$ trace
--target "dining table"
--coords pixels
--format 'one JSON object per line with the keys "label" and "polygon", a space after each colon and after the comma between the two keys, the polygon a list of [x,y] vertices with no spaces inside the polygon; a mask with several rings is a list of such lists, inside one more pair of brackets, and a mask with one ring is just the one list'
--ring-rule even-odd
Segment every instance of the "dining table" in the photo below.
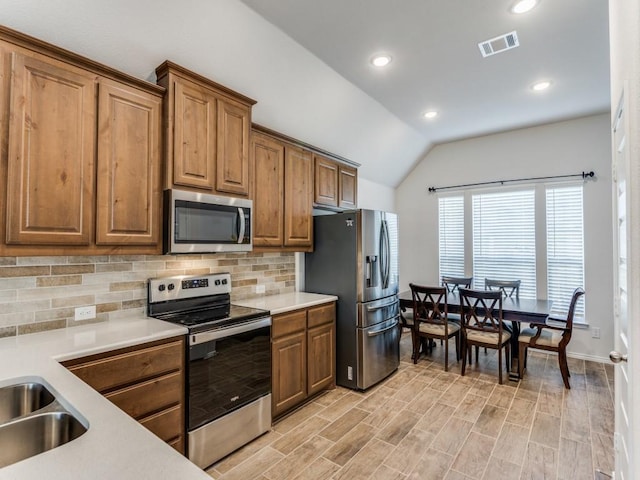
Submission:
{"label": "dining table", "polygon": [[[513,328],[510,347],[511,351],[511,368],[509,372],[509,380],[516,381],[520,380],[518,369],[518,340],[521,324],[544,324],[551,311],[552,301],[545,299],[537,299],[513,297],[503,297],[502,302],[502,308],[503,320],[511,321]],[[448,292],[446,301],[448,312],[458,314],[461,312],[460,298],[457,292]],[[401,310],[405,311],[413,308],[413,302],[411,290],[400,292],[399,297]],[[478,313],[482,313],[482,308],[477,308]]]}

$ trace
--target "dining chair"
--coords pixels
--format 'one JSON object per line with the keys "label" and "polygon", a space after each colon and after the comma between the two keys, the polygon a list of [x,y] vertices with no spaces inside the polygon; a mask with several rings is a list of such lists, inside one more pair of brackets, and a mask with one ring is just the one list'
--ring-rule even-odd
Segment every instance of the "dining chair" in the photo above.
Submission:
{"label": "dining chair", "polygon": [[442,276],[441,281],[442,285],[446,288],[449,293],[454,293],[459,290],[460,287],[466,288],[470,288],[474,277],[460,277],[446,276]]}
{"label": "dining chair", "polygon": [[498,353],[499,383],[503,384],[502,356],[503,348],[505,352],[505,365],[508,372],[510,353],[510,343],[511,333],[505,330],[503,325],[502,298],[502,292],[498,291],[475,290],[459,288],[462,333],[461,337],[462,347],[462,366],[461,373],[464,377],[467,360],[467,352],[471,363],[471,347],[476,345],[476,361],[478,361],[477,347],[484,347],[496,349]]}
{"label": "dining chair", "polygon": [[[573,292],[567,316],[565,320],[547,317],[545,324],[533,324],[528,328],[522,330],[518,338],[519,352],[518,366],[520,378],[523,378],[523,374],[526,367],[526,358],[529,348],[534,348],[557,353],[559,366],[563,381],[566,389],[570,389],[569,379],[570,375],[567,362],[566,348],[571,338],[576,305],[581,296],[585,294],[584,288],[578,287]],[[550,320],[555,323],[552,324],[546,323]]]}
{"label": "dining chair", "polygon": [[500,290],[505,298],[516,296],[514,297],[519,299],[519,291],[521,283],[521,280],[497,280],[485,278],[485,290]]}
{"label": "dining chair", "polygon": [[456,323],[448,322],[447,291],[446,287],[430,287],[410,284],[413,302],[413,359],[414,365],[418,360],[423,339],[440,339],[444,341],[445,371],[448,371],[448,353],[449,339],[454,337],[456,348],[456,359],[460,361],[460,326]]}

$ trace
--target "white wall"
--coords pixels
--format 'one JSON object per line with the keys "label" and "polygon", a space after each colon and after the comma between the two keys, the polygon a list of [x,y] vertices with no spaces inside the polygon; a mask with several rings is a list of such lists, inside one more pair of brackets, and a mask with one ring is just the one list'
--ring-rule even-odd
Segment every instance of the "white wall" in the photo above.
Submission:
{"label": "white wall", "polygon": [[597,178],[587,183],[584,190],[585,264],[586,314],[590,327],[600,327],[601,339],[592,339],[590,331],[577,328],[569,346],[570,353],[587,358],[605,359],[613,345],[612,298],[612,217],[610,161],[611,157],[610,120],[608,113],[594,116],[439,145],[433,148],[396,190],[396,207],[402,221],[400,232],[400,268],[401,288],[406,290],[410,281],[418,281],[433,284],[438,284],[438,195],[427,192],[430,186],[444,186],[504,179],[571,174],[594,170]]}
{"label": "white wall", "polygon": [[419,159],[427,147],[427,140],[423,137],[252,10],[238,0],[0,0],[0,23],[43,40],[73,51],[137,77],[155,82],[155,68],[167,58],[258,101],[253,110],[253,119],[257,123],[362,164],[359,175],[370,180],[395,187],[400,181],[404,172]]}
{"label": "white wall", "polygon": [[363,178],[358,178],[358,208],[396,212],[395,203],[395,189],[378,183],[367,180]]}

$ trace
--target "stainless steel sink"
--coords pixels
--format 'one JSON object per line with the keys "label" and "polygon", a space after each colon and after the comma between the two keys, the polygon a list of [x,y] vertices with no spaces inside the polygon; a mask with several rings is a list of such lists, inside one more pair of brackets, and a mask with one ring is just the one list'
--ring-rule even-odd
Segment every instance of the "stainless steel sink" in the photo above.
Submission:
{"label": "stainless steel sink", "polygon": [[59,398],[53,389],[44,381],[34,381],[25,378],[14,379],[14,383],[0,387],[0,468],[26,459],[68,443],[85,433],[88,427],[88,422],[80,417],[72,414],[64,399]]}
{"label": "stainless steel sink", "polygon": [[0,423],[5,423],[15,418],[30,414],[51,404],[55,398],[51,392],[41,383],[31,382],[24,383],[11,385],[0,388]]}
{"label": "stainless steel sink", "polygon": [[46,412],[18,419],[0,426],[0,468],[55,448],[71,441],[77,438],[88,430],[69,412]]}

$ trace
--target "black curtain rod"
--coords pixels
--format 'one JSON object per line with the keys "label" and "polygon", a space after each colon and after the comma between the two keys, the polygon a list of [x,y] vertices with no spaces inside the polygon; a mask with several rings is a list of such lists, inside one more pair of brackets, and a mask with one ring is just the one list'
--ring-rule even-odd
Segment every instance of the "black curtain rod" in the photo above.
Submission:
{"label": "black curtain rod", "polygon": [[583,179],[594,177],[595,175],[594,171],[583,172],[579,174],[559,175],[555,176],[535,177],[515,179],[492,181],[457,185],[441,187],[429,187],[428,192],[435,192],[441,190],[488,185],[492,185],[496,184],[503,185],[507,183],[529,181],[533,181],[565,178],[580,177]]}

